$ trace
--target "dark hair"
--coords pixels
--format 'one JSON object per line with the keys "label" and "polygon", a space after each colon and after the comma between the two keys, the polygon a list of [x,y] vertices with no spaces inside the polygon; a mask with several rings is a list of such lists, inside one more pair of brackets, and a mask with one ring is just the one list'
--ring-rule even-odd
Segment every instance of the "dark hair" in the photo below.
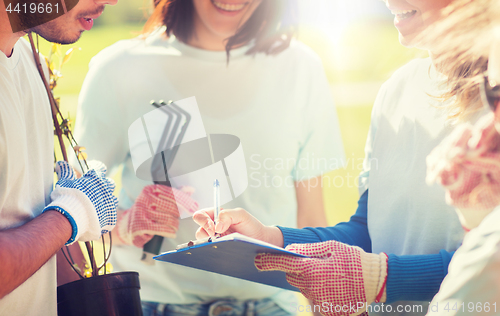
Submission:
{"label": "dark hair", "polygon": [[[292,38],[296,31],[297,13],[295,0],[262,0],[249,19],[237,30],[235,34],[227,39],[226,50],[229,59],[231,49],[255,40],[254,44],[247,52],[247,54],[255,54],[259,52],[263,52],[267,54],[276,54],[282,51],[288,47]],[[194,25],[193,21],[195,12],[194,6],[192,0],[154,0],[155,8],[152,14],[144,26],[143,33],[145,35],[149,34],[157,28],[161,26],[166,26],[166,32],[167,36],[173,34],[181,41],[187,43],[193,35],[194,31]]]}

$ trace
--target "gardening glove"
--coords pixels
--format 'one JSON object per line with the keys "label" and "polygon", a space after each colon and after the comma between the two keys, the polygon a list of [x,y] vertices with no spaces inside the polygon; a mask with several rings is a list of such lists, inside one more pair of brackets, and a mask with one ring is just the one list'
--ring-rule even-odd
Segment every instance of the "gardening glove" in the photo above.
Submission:
{"label": "gardening glove", "polygon": [[446,190],[446,200],[448,204],[455,206],[463,227],[467,230],[477,227],[484,217],[500,204],[500,135],[496,129],[494,116],[492,112],[478,121],[476,125],[464,124],[460,126],[436,148],[432,152],[427,158],[427,179],[428,185],[436,182],[442,185]]}
{"label": "gardening glove", "polygon": [[285,249],[300,254],[310,257],[304,258],[285,255],[265,254],[259,254],[255,259],[255,266],[262,271],[272,271],[277,270],[286,272],[287,281],[293,286],[297,287],[305,297],[313,301],[314,305],[320,305],[322,315],[358,315],[365,312],[367,305],[373,302],[385,301],[385,286],[387,278],[387,255],[383,253],[379,254],[366,253],[361,248],[346,245],[336,241],[329,241],[313,244],[292,244]]}
{"label": "gardening glove", "polygon": [[84,241],[97,240],[104,233],[111,231],[116,223],[116,208],[118,204],[118,200],[113,194],[115,186],[114,181],[105,177],[106,171],[106,167],[102,162],[94,161],[89,161],[89,170],[81,177],[77,179],[73,169],[66,161],[58,161],[55,166],[55,170],[59,179],[51,195],[52,202],[42,211],[56,210],[63,214],[69,221],[72,227],[72,234],[66,245],[71,244],[76,241]]}
{"label": "gardening glove", "polygon": [[146,186],[136,200],[134,204],[130,209],[125,211],[118,220],[117,228],[118,236],[125,244],[134,245],[141,248],[156,235],[171,238],[175,238],[179,223],[179,209],[190,214],[194,213],[198,208],[198,204],[190,197],[193,191],[189,192],[189,188],[179,190],[164,185],[157,184]]}

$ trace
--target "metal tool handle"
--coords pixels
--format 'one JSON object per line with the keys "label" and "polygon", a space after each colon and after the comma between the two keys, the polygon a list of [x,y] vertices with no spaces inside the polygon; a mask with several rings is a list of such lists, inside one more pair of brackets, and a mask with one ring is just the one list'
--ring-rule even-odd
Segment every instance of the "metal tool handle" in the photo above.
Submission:
{"label": "metal tool handle", "polygon": [[154,265],[155,263],[153,257],[159,254],[164,237],[156,235],[155,235],[152,239],[143,246],[143,254],[141,258],[142,262],[148,265]]}

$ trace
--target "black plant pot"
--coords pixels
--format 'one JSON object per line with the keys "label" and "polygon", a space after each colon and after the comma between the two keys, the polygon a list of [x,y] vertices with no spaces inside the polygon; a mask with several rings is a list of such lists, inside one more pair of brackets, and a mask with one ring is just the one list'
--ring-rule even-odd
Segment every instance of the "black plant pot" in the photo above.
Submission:
{"label": "black plant pot", "polygon": [[133,316],[137,315],[142,316],[142,311],[139,290],[140,289],[139,276],[138,272],[120,272],[83,279],[59,286],[57,289],[57,304],[59,316]]}

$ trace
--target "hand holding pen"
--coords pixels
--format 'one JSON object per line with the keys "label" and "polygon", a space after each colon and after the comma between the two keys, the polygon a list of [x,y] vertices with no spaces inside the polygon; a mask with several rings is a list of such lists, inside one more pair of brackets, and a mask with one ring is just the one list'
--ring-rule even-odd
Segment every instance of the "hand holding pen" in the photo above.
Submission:
{"label": "hand holding pen", "polygon": [[241,208],[237,208],[235,209],[227,209],[219,211],[218,220],[215,214],[215,209],[203,209],[194,213],[193,220],[200,226],[196,233],[196,239],[206,239],[217,234],[221,237],[236,232],[246,236],[270,243],[283,248],[283,237],[280,229],[273,226],[266,226],[245,210]]}

